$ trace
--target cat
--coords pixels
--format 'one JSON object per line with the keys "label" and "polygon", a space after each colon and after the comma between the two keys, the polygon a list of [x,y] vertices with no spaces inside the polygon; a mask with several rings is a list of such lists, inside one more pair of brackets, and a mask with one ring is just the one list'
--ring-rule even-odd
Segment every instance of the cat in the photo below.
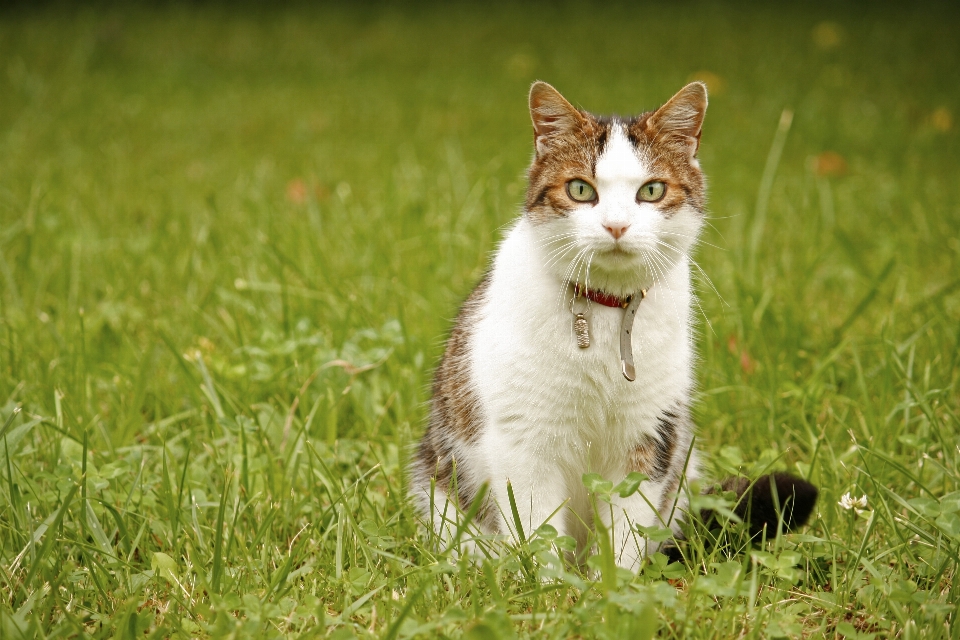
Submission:
{"label": "cat", "polygon": [[[633,570],[658,546],[637,533],[635,527],[667,526],[679,535],[679,522],[688,509],[687,486],[700,478],[700,459],[690,413],[696,360],[691,322],[691,254],[704,221],[705,181],[697,156],[707,101],[706,85],[689,83],[660,108],[631,118],[599,117],[575,108],[551,85],[536,81],[528,97],[534,132],[534,150],[523,212],[500,243],[489,270],[463,304],[435,374],[428,425],[410,464],[410,494],[422,517],[449,540],[461,515],[473,508],[473,524],[481,533],[511,535],[520,540],[545,522],[576,540],[582,552],[597,512],[611,537],[618,565]],[[812,484],[785,474],[774,474],[752,484],[741,478],[726,484],[742,497],[737,515],[755,517],[750,529],[760,531],[764,525],[794,527],[806,521],[817,495]],[[623,498],[614,493],[611,508],[595,510],[582,477],[594,472],[616,484],[634,471],[646,476],[636,493]],[[489,491],[482,503],[473,504],[481,491]]]}

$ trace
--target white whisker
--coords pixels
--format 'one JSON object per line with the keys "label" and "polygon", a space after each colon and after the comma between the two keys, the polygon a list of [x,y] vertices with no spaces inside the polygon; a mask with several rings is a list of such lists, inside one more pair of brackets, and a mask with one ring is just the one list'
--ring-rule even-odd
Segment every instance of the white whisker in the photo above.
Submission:
{"label": "white whisker", "polygon": [[561,287],[558,296],[558,306],[563,307],[565,295],[570,285],[573,273],[580,261],[589,249],[584,248],[577,253],[565,271],[561,283]]}

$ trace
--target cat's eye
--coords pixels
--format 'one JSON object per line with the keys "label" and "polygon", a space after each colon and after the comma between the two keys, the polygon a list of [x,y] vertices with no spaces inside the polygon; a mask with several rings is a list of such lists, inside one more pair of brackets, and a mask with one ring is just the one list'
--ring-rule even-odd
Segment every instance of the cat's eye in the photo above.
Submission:
{"label": "cat's eye", "polygon": [[666,190],[666,184],[660,181],[652,181],[643,185],[639,190],[637,196],[638,200],[648,202],[655,202],[660,200],[663,196]]}
{"label": "cat's eye", "polygon": [[581,179],[575,179],[567,182],[567,190],[568,194],[574,201],[581,202],[590,202],[596,200],[596,191],[593,186]]}

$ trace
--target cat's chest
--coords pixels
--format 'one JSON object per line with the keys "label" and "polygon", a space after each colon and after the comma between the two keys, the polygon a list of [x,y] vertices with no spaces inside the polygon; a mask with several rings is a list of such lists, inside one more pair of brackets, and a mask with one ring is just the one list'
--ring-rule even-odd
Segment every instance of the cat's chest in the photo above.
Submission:
{"label": "cat's chest", "polygon": [[[623,427],[643,431],[653,427],[657,415],[689,387],[689,353],[685,315],[673,315],[655,295],[641,304],[631,330],[631,345],[636,366],[636,380],[626,381],[621,370],[620,334],[624,315],[623,309],[578,303],[571,312],[569,301],[558,301],[557,287],[493,286],[471,343],[473,369],[486,414],[495,421],[540,425],[546,430],[573,428],[587,432]],[[582,312],[589,331],[589,346],[583,349],[578,344],[574,312]]]}

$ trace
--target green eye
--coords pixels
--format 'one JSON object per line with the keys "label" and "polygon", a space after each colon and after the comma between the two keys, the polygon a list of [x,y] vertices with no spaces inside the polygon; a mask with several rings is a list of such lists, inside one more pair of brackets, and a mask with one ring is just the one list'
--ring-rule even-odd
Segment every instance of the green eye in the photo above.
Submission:
{"label": "green eye", "polygon": [[640,188],[637,196],[640,201],[651,202],[656,202],[662,198],[666,190],[666,186],[663,182],[657,181],[651,181]]}
{"label": "green eye", "polygon": [[596,191],[591,185],[583,180],[575,179],[567,183],[567,191],[572,200],[579,202],[590,202],[596,199]]}

